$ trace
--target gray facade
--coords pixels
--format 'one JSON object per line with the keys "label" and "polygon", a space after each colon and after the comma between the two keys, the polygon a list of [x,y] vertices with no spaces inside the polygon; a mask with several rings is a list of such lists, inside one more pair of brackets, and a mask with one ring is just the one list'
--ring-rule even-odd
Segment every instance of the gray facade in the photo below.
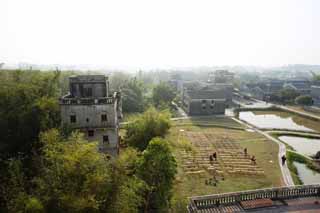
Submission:
{"label": "gray facade", "polygon": [[121,103],[121,96],[119,92],[109,95],[109,87],[108,78],[103,75],[85,75],[81,76],[76,76],[70,77],[70,93],[64,96],[60,100],[62,125],[76,129],[78,129],[85,134],[86,138],[90,141],[98,141],[98,149],[102,152],[108,153],[114,156],[117,155],[119,147],[119,120],[122,116]]}
{"label": "gray facade", "polygon": [[228,99],[227,101],[228,93],[225,87],[222,89],[214,89],[206,90],[208,89],[195,90],[186,90],[184,91],[183,102],[184,107],[186,111],[189,115],[207,115],[224,114],[225,110],[228,106]]}
{"label": "gray facade", "polygon": [[320,106],[320,86],[316,85],[312,85],[314,86],[311,86],[311,96],[313,99],[313,101],[314,105],[319,106]]}

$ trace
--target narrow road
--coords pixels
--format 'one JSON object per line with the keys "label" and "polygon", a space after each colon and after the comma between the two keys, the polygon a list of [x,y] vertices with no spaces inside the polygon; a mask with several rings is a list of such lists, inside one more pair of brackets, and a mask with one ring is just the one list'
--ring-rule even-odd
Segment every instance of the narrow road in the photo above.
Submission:
{"label": "narrow road", "polygon": [[236,118],[231,118],[235,121],[241,124],[246,126],[251,129],[252,129],[257,132],[269,139],[275,142],[279,145],[278,162],[281,169],[282,174],[284,182],[286,185],[287,186],[293,186],[294,184],[293,180],[292,179],[291,174],[287,166],[287,164],[283,165],[282,165],[281,161],[282,163],[281,157],[286,154],[286,148],[284,144],[280,141],[278,139],[274,138],[268,134],[250,125]]}
{"label": "narrow road", "polygon": [[276,105],[276,106],[285,110],[293,112],[299,114],[306,116],[307,116],[320,120],[320,116],[316,116],[316,115],[305,112],[299,111],[291,108],[285,107],[287,106]]}
{"label": "narrow road", "polygon": [[188,117],[188,116],[182,108],[178,106],[175,102],[171,101],[173,102],[170,103],[176,107],[178,111],[182,118],[183,117]]}

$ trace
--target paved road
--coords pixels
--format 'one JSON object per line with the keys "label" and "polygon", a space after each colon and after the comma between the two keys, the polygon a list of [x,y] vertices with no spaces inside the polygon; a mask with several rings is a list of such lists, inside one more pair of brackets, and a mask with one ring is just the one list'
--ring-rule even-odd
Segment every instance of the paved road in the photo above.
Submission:
{"label": "paved road", "polygon": [[291,174],[287,166],[287,164],[283,165],[281,163],[281,158],[286,152],[286,148],[284,144],[280,141],[278,139],[274,138],[265,132],[262,131],[236,118],[231,118],[234,120],[239,123],[240,123],[257,132],[261,134],[271,140],[275,142],[279,145],[278,162],[281,169],[282,174],[284,182],[287,186],[291,186],[295,184],[294,183],[292,179]]}

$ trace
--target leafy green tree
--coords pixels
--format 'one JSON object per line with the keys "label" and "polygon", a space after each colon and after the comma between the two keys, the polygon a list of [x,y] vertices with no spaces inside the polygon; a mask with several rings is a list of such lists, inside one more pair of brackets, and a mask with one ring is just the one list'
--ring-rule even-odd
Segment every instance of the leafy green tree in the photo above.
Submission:
{"label": "leafy green tree", "polygon": [[138,152],[134,149],[129,147],[120,154],[116,160],[114,166],[112,177],[112,192],[108,199],[107,203],[111,203],[108,208],[109,212],[129,213],[134,212],[138,212],[143,202],[143,193],[146,187],[145,182],[135,176],[138,159]]}
{"label": "leafy green tree", "polygon": [[155,105],[156,106],[158,106],[164,103],[165,104],[170,104],[175,97],[176,96],[173,89],[167,84],[163,82],[162,82],[155,87],[154,86],[152,98]]}
{"label": "leafy green tree", "polygon": [[169,207],[170,201],[172,194],[172,187],[175,176],[177,172],[177,166],[176,161],[170,149],[167,141],[163,139],[159,138],[155,138],[150,141],[148,146],[145,151],[143,151],[137,170],[138,176],[145,181],[148,186],[147,190],[145,194],[144,212],[164,212]]}
{"label": "leafy green tree", "polygon": [[123,112],[131,113],[136,112],[142,112],[144,108],[144,104],[143,87],[142,83],[134,78],[128,81],[122,88],[122,108]]}
{"label": "leafy green tree", "polygon": [[81,134],[73,133],[71,137],[64,141],[58,131],[54,129],[42,134],[40,138],[43,145],[42,169],[37,177],[33,181],[36,187],[35,193],[44,205],[47,212],[82,212],[84,211],[95,212],[102,208],[109,191],[111,191],[111,172],[110,163],[107,159],[104,154],[98,152],[97,148],[95,143],[89,143],[83,139]]}
{"label": "leafy green tree", "polygon": [[126,131],[125,142],[141,151],[143,151],[147,147],[150,140],[155,137],[162,137],[166,134],[170,127],[170,113],[165,111],[159,112],[154,108],[150,108],[141,115],[137,116],[137,118],[129,122],[129,123],[126,127]]}
{"label": "leafy green tree", "polygon": [[299,96],[299,94],[296,90],[288,88],[285,88],[281,90],[279,94],[280,98],[282,103],[290,103],[294,102],[295,98]]}
{"label": "leafy green tree", "polygon": [[311,106],[313,104],[313,100],[311,96],[307,95],[301,95],[303,96],[298,96],[295,100],[296,103],[300,105],[307,106]]}
{"label": "leafy green tree", "polygon": [[7,75],[1,75],[0,92],[0,152],[9,156],[13,155],[13,156],[20,152],[25,153],[29,152],[32,150],[34,142],[38,140],[38,136],[40,132],[60,125],[60,120],[58,100],[58,80],[60,76],[60,72],[51,72],[25,71],[17,70],[15,71],[3,71]]}

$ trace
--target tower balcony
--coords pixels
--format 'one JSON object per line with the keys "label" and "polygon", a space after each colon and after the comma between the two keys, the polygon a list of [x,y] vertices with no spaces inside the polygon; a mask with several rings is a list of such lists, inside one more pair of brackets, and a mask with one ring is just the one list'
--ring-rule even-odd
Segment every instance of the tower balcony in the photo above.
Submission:
{"label": "tower balcony", "polygon": [[60,105],[99,105],[110,104],[114,104],[115,100],[115,98],[113,97],[102,97],[96,98],[98,97],[86,98],[78,98],[70,97],[70,95],[69,95],[62,97],[59,101]]}

